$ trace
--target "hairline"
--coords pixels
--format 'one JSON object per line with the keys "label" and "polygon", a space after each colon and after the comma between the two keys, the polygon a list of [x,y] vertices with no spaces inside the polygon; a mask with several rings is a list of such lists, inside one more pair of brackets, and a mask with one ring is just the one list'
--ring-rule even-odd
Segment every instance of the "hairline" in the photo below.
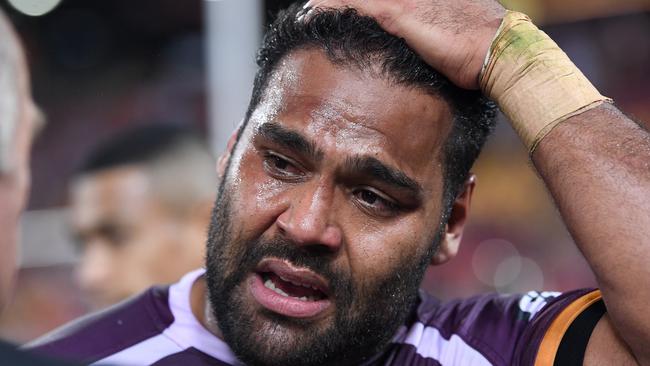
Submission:
{"label": "hairline", "polygon": [[[149,188],[146,193],[150,197],[160,202],[173,212],[182,212],[203,200],[199,197],[207,198],[215,193],[209,195],[204,192],[195,195],[193,199],[178,200],[178,196],[189,197],[193,195],[185,193],[178,194],[169,191],[167,187],[173,187],[175,192],[179,192],[178,181],[165,172],[165,167],[172,166],[171,170],[176,171],[183,168],[187,168],[187,164],[180,165],[177,159],[189,161],[195,164],[200,164],[199,159],[211,157],[210,153],[202,150],[199,143],[188,138],[179,140],[158,154],[152,155],[148,157],[131,161],[123,161],[92,169],[77,171],[72,178],[74,183],[79,183],[88,178],[93,179],[105,173],[124,169],[142,173],[147,182]],[[195,194],[200,189],[192,189]],[[196,184],[191,188],[197,188]]]}
{"label": "hairline", "polygon": [[[357,70],[372,78],[379,78],[389,82],[390,86],[399,86],[418,90],[426,94],[439,99],[445,103],[449,111],[449,122],[445,137],[438,148],[437,161],[442,167],[443,194],[442,199],[443,208],[451,205],[456,195],[454,191],[461,187],[451,187],[447,174],[449,162],[447,149],[453,135],[455,126],[459,117],[453,102],[443,93],[413,82],[399,82],[393,79],[391,70],[383,70],[376,64],[379,60],[374,58],[370,61],[371,69],[364,69],[362,64],[351,58],[342,57],[336,58],[320,45],[313,42],[308,42],[289,50],[275,61],[269,68],[261,85],[253,85],[252,97],[243,122],[239,128],[234,148],[236,148],[242,135],[254,113],[264,101],[269,85],[279,71],[283,61],[299,52],[306,51],[314,51],[321,52],[334,66]],[[258,73],[264,69],[260,66]]]}

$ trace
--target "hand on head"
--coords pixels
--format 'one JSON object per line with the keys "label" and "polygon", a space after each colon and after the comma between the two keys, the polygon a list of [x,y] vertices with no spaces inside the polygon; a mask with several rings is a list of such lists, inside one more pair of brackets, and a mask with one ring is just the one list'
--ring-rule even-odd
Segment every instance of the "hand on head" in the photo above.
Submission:
{"label": "hand on head", "polygon": [[[478,89],[478,77],[493,38],[505,13],[505,9],[495,0],[482,0],[478,1],[466,0],[447,1],[443,0],[404,0],[400,1],[388,0],[367,1],[363,0],[312,0],[305,3],[305,8],[310,8],[312,12],[320,8],[330,8],[349,7],[357,9],[361,14],[375,18],[386,31],[405,40],[426,62],[460,87],[470,89]],[[304,20],[309,18],[308,12]]]}

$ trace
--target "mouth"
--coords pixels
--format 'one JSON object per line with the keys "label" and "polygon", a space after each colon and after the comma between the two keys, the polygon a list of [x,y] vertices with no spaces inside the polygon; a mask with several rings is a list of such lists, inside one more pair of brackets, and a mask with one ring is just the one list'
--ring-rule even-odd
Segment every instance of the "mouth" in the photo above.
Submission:
{"label": "mouth", "polygon": [[260,305],[269,310],[288,317],[299,318],[307,318],[314,317],[325,312],[331,305],[327,281],[309,269],[297,267],[286,261],[277,259],[264,259],[250,278],[250,290],[253,297]]}

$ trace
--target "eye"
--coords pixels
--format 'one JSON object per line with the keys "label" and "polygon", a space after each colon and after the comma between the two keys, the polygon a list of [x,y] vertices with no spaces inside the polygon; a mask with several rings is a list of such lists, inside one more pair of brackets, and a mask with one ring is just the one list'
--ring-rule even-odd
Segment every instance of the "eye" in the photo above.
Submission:
{"label": "eye", "polygon": [[374,204],[379,200],[381,199],[378,195],[373,192],[367,190],[363,190],[359,192],[360,199],[369,204]]}
{"label": "eye", "polygon": [[115,226],[109,225],[100,229],[99,233],[111,246],[116,247],[122,246],[124,244],[130,239],[130,233],[127,229]]}
{"label": "eye", "polygon": [[270,155],[269,160],[274,168],[276,169],[285,170],[290,165],[288,161],[284,159],[277,156],[271,156]]}
{"label": "eye", "polygon": [[279,178],[297,178],[302,177],[304,173],[299,166],[290,159],[279,154],[272,152],[266,152],[264,155],[264,166],[268,173],[273,176]]}
{"label": "eye", "polygon": [[400,209],[398,205],[384,195],[370,188],[358,188],[353,191],[353,194],[359,204],[366,209],[372,211],[371,213],[381,216],[394,216]]}
{"label": "eye", "polygon": [[83,253],[85,250],[86,244],[88,239],[86,234],[81,232],[73,231],[69,233],[69,237],[71,241],[74,245],[74,247],[77,253]]}

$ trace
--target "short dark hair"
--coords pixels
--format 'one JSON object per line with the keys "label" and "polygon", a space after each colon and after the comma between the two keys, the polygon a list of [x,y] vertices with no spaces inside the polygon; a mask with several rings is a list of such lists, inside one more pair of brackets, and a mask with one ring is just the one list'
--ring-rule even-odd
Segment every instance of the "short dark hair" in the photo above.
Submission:
{"label": "short dark hair", "polygon": [[356,10],[348,8],[338,9],[318,9],[307,21],[297,20],[303,10],[301,4],[294,4],[279,13],[276,19],[270,26],[258,52],[257,63],[259,68],[256,75],[251,99],[245,119],[246,124],[260,102],[270,77],[279,61],[290,53],[304,49],[321,49],[334,64],[368,69],[372,66],[380,66],[381,77],[385,77],[396,84],[417,87],[430,94],[440,96],[450,105],[454,119],[452,127],[444,147],[444,191],[443,202],[447,208],[442,217],[447,218],[453,201],[459,193],[487,137],[495,127],[496,106],[479,92],[459,88],[421,59],[403,40],[384,31],[373,18],[358,14]]}
{"label": "short dark hair", "polygon": [[105,171],[134,165],[146,173],[151,182],[149,192],[177,214],[184,215],[191,215],[199,204],[213,199],[217,179],[214,167],[214,159],[207,145],[197,132],[181,125],[156,123],[150,123],[125,130],[101,144],[92,152],[76,172],[74,179],[98,175]]}
{"label": "short dark hair", "polygon": [[176,149],[180,146],[188,143],[197,144],[204,144],[194,131],[179,125],[160,123],[152,123],[128,129],[105,141],[92,151],[82,163],[76,174],[80,175],[93,173],[103,170],[133,164],[144,164]]}

